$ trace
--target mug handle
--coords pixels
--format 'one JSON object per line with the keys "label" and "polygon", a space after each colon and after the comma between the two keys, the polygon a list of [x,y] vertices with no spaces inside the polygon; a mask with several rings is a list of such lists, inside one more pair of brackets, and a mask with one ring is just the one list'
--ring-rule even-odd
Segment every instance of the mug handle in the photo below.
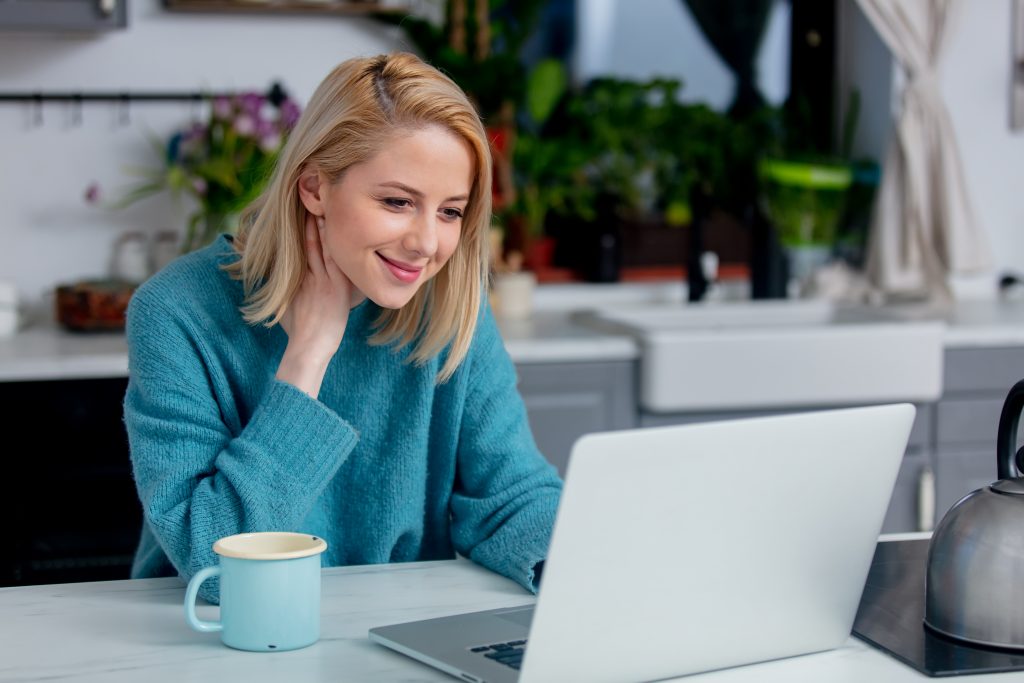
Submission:
{"label": "mug handle", "polygon": [[188,584],[184,604],[186,620],[191,628],[200,632],[217,632],[223,630],[223,624],[219,621],[208,621],[199,619],[195,611],[197,596],[201,584],[208,579],[220,575],[221,571],[220,566],[205,567],[194,575]]}

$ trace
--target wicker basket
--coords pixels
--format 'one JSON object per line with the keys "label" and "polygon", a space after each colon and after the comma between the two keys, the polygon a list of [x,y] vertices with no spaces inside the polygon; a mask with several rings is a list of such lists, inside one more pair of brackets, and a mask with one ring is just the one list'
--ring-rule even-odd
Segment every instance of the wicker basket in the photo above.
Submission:
{"label": "wicker basket", "polygon": [[104,280],[102,281],[86,281],[58,286],[56,290],[56,318],[60,325],[67,329],[75,331],[119,331],[125,328],[125,313],[130,299],[137,284],[118,281]]}

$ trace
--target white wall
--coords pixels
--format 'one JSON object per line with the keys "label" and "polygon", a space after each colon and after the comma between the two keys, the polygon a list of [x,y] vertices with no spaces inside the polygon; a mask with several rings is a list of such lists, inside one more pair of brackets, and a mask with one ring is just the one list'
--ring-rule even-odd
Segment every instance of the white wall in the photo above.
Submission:
{"label": "white wall", "polygon": [[[317,84],[335,64],[351,56],[374,54],[399,47],[398,33],[368,19],[331,16],[223,15],[167,13],[158,0],[128,0],[129,27],[125,30],[89,36],[0,33],[0,91],[134,90],[138,91],[264,90],[276,79],[302,104],[310,97]],[[189,210],[165,197],[149,199],[122,211],[86,205],[82,193],[91,182],[98,182],[112,200],[132,182],[126,166],[152,166],[155,160],[146,136],[149,130],[162,137],[204,112],[189,104],[136,104],[130,108],[130,125],[119,125],[119,107],[102,103],[83,105],[80,125],[73,125],[70,105],[45,104],[42,125],[34,125],[31,105],[0,103],[0,281],[14,281],[24,301],[35,307],[50,305],[47,298],[55,283],[108,275],[112,245],[123,232],[141,230],[151,235],[162,229],[183,229]]]}
{"label": "white wall", "polygon": [[1011,60],[1011,0],[960,0],[959,12],[950,28],[942,70],[941,85],[957,135],[976,214],[981,224],[988,232],[993,249],[996,275],[1008,269],[1024,275],[1024,133],[1010,131],[1009,123]]}

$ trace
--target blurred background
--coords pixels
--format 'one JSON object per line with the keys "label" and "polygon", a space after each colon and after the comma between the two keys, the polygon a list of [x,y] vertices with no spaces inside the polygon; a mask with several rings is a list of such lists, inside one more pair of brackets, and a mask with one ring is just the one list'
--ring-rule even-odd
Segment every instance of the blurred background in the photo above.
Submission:
{"label": "blurred background", "polygon": [[[499,157],[495,225],[504,248],[498,269],[526,267],[542,282],[682,278],[717,262],[718,277],[752,279],[757,297],[794,295],[791,278],[836,257],[858,269],[864,262],[871,208],[902,84],[898,61],[854,0],[715,2],[679,0],[532,0],[476,2],[264,2],[127,0],[92,27],[59,13],[95,2],[52,1],[44,14],[29,8],[48,4],[9,0],[0,8],[0,87],[10,98],[0,103],[0,193],[0,279],[15,286],[22,306],[48,311],[56,284],[127,274],[136,280],[182,249],[190,226],[239,207],[198,194],[194,181],[202,175],[166,156],[175,136],[210,123],[213,94],[266,93],[276,83],[299,109],[328,70],[347,57],[404,48],[417,52],[453,76],[479,104]],[[983,0],[961,10],[946,36],[940,85],[961,151],[963,172],[977,219],[993,248],[990,268],[959,279],[972,292],[994,291],[997,274],[1015,269],[1024,245],[1020,222],[1024,201],[1013,188],[1022,141],[1008,128],[1011,2]],[[155,92],[203,95],[199,100],[147,101],[136,96]],[[91,101],[89,94],[125,94],[121,101]],[[231,198],[237,204],[249,194],[237,189]],[[259,173],[242,178],[248,192]]]}
{"label": "blurred background", "polygon": [[900,400],[915,402],[918,417],[886,519],[885,531],[927,530],[947,506],[995,477],[993,439],[1005,390],[1024,373],[1024,194],[1017,186],[1024,174],[1024,0],[0,0],[0,413],[23,448],[6,461],[13,486],[0,497],[0,515],[14,540],[0,548],[0,585],[127,577],[141,518],[120,410],[129,374],[122,315],[135,287],[171,260],[234,228],[239,212],[257,193],[315,86],[342,60],[396,50],[414,51],[458,81],[478,106],[495,153],[492,298],[537,443],[562,472],[575,439],[589,432]]}

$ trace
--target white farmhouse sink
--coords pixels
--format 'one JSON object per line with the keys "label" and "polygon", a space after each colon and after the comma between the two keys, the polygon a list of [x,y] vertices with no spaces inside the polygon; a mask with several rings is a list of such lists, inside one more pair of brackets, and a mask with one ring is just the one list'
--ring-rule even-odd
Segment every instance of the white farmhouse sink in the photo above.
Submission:
{"label": "white farmhouse sink", "polygon": [[578,321],[601,330],[625,332],[635,337],[641,346],[639,390],[642,409],[655,412],[700,411],[719,409],[800,407],[903,401],[930,401],[939,398],[942,384],[944,324],[932,321],[900,321],[887,311],[859,306],[840,306],[818,301],[754,301],[672,306],[660,305],[599,309],[576,315]]}

